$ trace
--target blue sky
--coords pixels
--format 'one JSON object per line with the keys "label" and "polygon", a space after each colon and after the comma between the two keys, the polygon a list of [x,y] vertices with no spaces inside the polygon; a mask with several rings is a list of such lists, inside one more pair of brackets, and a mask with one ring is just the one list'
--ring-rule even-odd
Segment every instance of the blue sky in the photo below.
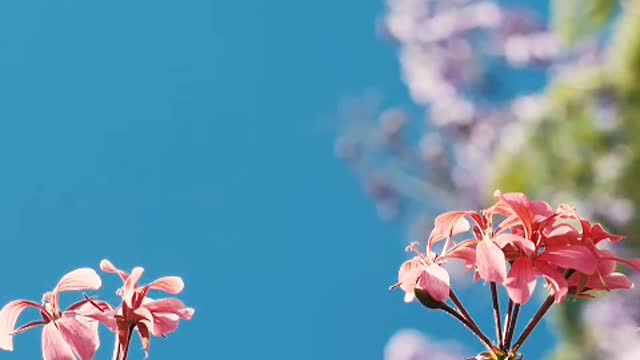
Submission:
{"label": "blue sky", "polygon": [[[408,104],[393,51],[376,37],[373,25],[383,9],[382,2],[365,0],[304,2],[292,0],[212,1],[47,1],[25,0],[0,2],[0,238],[3,242],[1,304],[17,298],[39,299],[66,272],[77,267],[96,266],[103,257],[124,268],[145,266],[148,280],[165,275],[182,275],[187,287],[181,298],[196,309],[196,317],[167,339],[152,340],[151,359],[175,359],[179,356],[218,359],[381,359],[385,341],[400,327],[416,327],[439,338],[457,337],[462,333],[451,320],[402,303],[402,294],[386,291],[395,280],[397,267],[404,258],[401,229],[380,222],[347,169],[332,156],[338,102],[344,95],[357,94],[373,86],[384,90],[386,102]],[[16,353],[0,353],[0,359],[33,359],[39,357],[40,335],[32,331],[16,339]],[[101,296],[112,299],[117,282],[107,276]],[[110,356],[110,337],[105,337],[99,360]],[[544,349],[540,346],[526,356],[535,360]],[[541,334],[532,344],[542,345],[548,338]],[[474,304],[475,311],[486,312],[485,303]],[[139,350],[131,359],[143,358]]]}

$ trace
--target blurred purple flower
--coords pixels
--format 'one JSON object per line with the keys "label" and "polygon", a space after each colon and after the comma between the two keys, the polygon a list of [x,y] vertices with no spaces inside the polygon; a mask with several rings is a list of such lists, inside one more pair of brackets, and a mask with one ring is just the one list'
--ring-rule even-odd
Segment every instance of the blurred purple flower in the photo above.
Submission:
{"label": "blurred purple flower", "polygon": [[[545,94],[513,88],[514,78],[533,75],[543,78],[551,75],[555,80],[572,81],[576,72],[606,65],[603,44],[596,39],[570,51],[561,52],[558,42],[548,24],[531,11],[509,8],[491,0],[387,0],[386,12],[377,25],[380,31],[396,45],[403,78],[412,99],[424,112],[423,121],[417,121],[401,109],[393,108],[348,121],[336,144],[336,154],[347,163],[362,182],[382,218],[410,217],[410,222],[430,211],[440,211],[439,206],[481,207],[496,173],[494,164],[497,158],[509,156],[523,147],[530,134],[547,110]],[[602,92],[596,103],[594,126],[602,131],[609,131],[619,125],[616,94]],[[604,207],[591,203],[585,206],[612,210],[603,217],[620,224],[633,217],[633,210],[623,201],[612,202],[608,193]],[[380,189],[380,176],[384,177],[384,190],[371,191],[372,181]]]}
{"label": "blurred purple flower", "polygon": [[449,343],[441,343],[433,341],[428,338],[423,334],[415,330],[404,329],[395,333],[388,342],[385,348],[384,360],[460,360],[466,358],[462,354],[460,346]]}
{"label": "blurred purple flower", "polygon": [[[623,293],[614,292],[599,300],[589,302],[584,311],[585,323],[594,338],[598,359],[625,360],[635,360],[640,359],[640,289],[636,288]],[[640,278],[637,277],[631,281],[637,282]]]}

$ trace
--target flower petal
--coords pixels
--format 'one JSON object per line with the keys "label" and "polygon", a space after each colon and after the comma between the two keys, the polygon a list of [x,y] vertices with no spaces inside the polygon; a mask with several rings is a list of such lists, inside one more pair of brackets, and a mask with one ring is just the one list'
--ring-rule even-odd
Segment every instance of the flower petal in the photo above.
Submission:
{"label": "flower petal", "polygon": [[127,278],[124,283],[122,295],[123,299],[130,308],[132,308],[132,302],[133,296],[137,288],[144,271],[143,267],[135,267]]}
{"label": "flower petal", "polygon": [[555,266],[565,269],[574,269],[588,275],[594,274],[597,268],[597,261],[594,253],[584,246],[578,245],[569,245],[567,246],[548,246],[545,250],[545,252],[538,257],[538,260],[546,261]]}
{"label": "flower petal", "polygon": [[20,300],[13,301],[4,306],[0,312],[0,349],[8,351],[13,351],[14,348],[13,343],[13,335],[10,334],[15,330],[15,326],[18,318],[23,311],[29,307],[37,309],[41,311],[43,310],[40,305],[30,301]]}
{"label": "flower petal", "polygon": [[185,320],[190,320],[193,315],[194,311],[192,308],[188,308],[183,302],[177,299],[170,298],[166,299],[162,299],[158,300],[145,304],[145,307],[154,315],[162,313],[174,314]]}
{"label": "flower petal", "polygon": [[102,310],[102,311],[95,308],[91,303],[86,303],[91,306],[84,305],[80,308],[74,311],[74,312],[78,314],[80,318],[85,317],[95,320],[102,324],[110,330],[115,333],[117,333],[117,325],[115,316],[119,314],[119,309],[112,309],[110,305],[105,302],[94,301]]}
{"label": "flower petal", "polygon": [[530,236],[532,231],[533,217],[531,210],[531,203],[528,197],[522,193],[507,193],[503,194],[499,191],[496,191],[493,195],[499,198],[501,202],[509,208],[519,219],[526,230],[526,237]]}
{"label": "flower petal", "polygon": [[592,226],[589,230],[589,235],[594,243],[597,244],[604,240],[608,240],[611,242],[616,243],[621,241],[626,238],[623,236],[619,236],[606,232],[602,226],[602,225],[597,223]]}
{"label": "flower petal", "polygon": [[178,329],[180,320],[179,316],[172,314],[166,314],[162,315],[154,316],[153,321],[153,335],[157,337],[165,337],[170,334],[174,332]]}
{"label": "flower petal", "polygon": [[402,264],[399,271],[398,278],[400,284],[400,288],[405,292],[405,302],[409,303],[413,301],[414,297],[414,289],[420,276],[421,276],[424,271],[424,267],[418,257],[414,257],[413,259],[409,260]]}
{"label": "flower petal", "polygon": [[428,242],[430,247],[442,240],[470,230],[470,224],[465,218],[466,212],[447,212],[435,218],[434,223],[434,229],[433,229]]}
{"label": "flower petal", "polygon": [[54,322],[51,322],[44,327],[42,335],[42,342],[43,360],[76,360],[70,346],[66,343],[61,333],[56,326]]}
{"label": "flower petal", "polygon": [[608,250],[598,249],[596,250],[597,262],[597,272],[602,275],[606,275],[610,274],[614,272],[617,266],[617,258],[615,254]]}
{"label": "flower petal", "polygon": [[544,277],[552,288],[556,303],[560,303],[565,299],[568,292],[568,282],[563,274],[559,271],[547,263],[542,261],[534,262],[534,267],[538,274]]}
{"label": "flower petal", "polygon": [[108,273],[116,274],[120,277],[123,282],[127,279],[128,275],[126,272],[115,267],[109,260],[103,259],[100,263],[100,267],[101,271]]}
{"label": "flower petal", "polygon": [[517,304],[523,304],[529,301],[532,295],[536,285],[536,276],[531,259],[527,257],[521,257],[513,263],[508,276],[504,283],[510,298]]}
{"label": "flower petal", "polygon": [[449,299],[450,287],[450,280],[448,272],[444,268],[437,264],[432,264],[428,266],[426,271],[420,279],[420,287],[424,290],[437,301],[443,302]]}
{"label": "flower petal", "polygon": [[603,277],[602,282],[598,279],[594,279],[586,284],[593,289],[612,290],[627,289],[631,289],[635,286],[631,281],[625,274],[619,273],[613,273]]}
{"label": "flower petal", "polygon": [[531,211],[534,216],[534,222],[540,222],[550,217],[554,214],[554,210],[547,202],[536,200],[532,200],[529,207]]}
{"label": "flower petal", "polygon": [[504,248],[507,244],[512,244],[520,249],[528,256],[532,254],[535,249],[535,246],[533,242],[518,235],[506,233],[503,233],[496,236],[492,239],[500,248]]}
{"label": "flower petal", "polygon": [[150,341],[149,326],[147,321],[143,321],[138,323],[137,328],[138,332],[144,352],[145,352],[145,358],[148,358],[149,354],[150,345]]}
{"label": "flower petal", "polygon": [[56,286],[54,292],[78,291],[89,290],[98,290],[102,284],[101,279],[95,270],[88,268],[81,268],[70,272],[63,276]]}
{"label": "flower petal", "polygon": [[476,263],[479,276],[486,281],[495,282],[500,284],[503,283],[506,277],[506,262],[504,254],[500,248],[492,240],[480,240],[476,248]]}
{"label": "flower petal", "polygon": [[475,247],[477,244],[477,240],[469,240],[454,246],[447,251],[444,258],[449,259],[458,259],[463,261],[467,265],[475,265],[476,254],[475,253]]}
{"label": "flower petal", "polygon": [[94,325],[84,322],[79,321],[80,316],[77,318],[69,314],[64,314],[66,315],[55,321],[55,322],[63,338],[77,357],[81,360],[93,360],[96,352],[100,345],[98,333],[97,321],[92,321]]}
{"label": "flower petal", "polygon": [[150,289],[162,291],[174,295],[179,294],[184,288],[184,284],[183,280],[179,277],[175,276],[170,276],[168,277],[163,277],[159,279],[155,280],[155,281],[148,285]]}

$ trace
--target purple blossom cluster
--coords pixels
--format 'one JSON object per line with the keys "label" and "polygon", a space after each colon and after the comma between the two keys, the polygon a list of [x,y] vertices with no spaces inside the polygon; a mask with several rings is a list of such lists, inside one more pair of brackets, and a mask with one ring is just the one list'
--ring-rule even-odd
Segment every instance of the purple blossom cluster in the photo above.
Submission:
{"label": "purple blossom cluster", "polygon": [[[403,214],[442,209],[428,209],[435,203],[466,207],[481,207],[493,186],[497,157],[507,158],[525,145],[528,137],[548,109],[547,97],[542,86],[550,77],[555,81],[569,81],[578,73],[607,65],[602,41],[594,39],[570,50],[564,49],[549,25],[534,12],[521,9],[509,9],[495,1],[443,0],[387,0],[387,10],[380,22],[380,32],[396,45],[403,78],[412,100],[424,114],[422,121],[405,109],[391,108],[366,118],[349,118],[336,143],[336,154],[350,166],[361,180],[366,193],[375,203],[381,218],[394,219]],[[597,128],[607,131],[617,126],[618,116],[615,96],[603,92],[594,109]],[[633,210],[624,199],[607,196],[595,208],[610,208],[618,217],[613,223],[628,221]],[[531,89],[518,88],[522,82],[517,79],[540,85]],[[609,163],[600,162],[606,167],[614,163],[618,158],[614,152]],[[611,174],[610,169],[605,167],[599,174]],[[552,198],[558,202],[572,200]]]}
{"label": "purple blossom cluster", "polygon": [[450,343],[442,343],[433,341],[423,334],[415,330],[403,329],[395,333],[389,340],[385,347],[384,356],[384,360],[459,360],[465,358],[462,354],[460,346]]}
{"label": "purple blossom cluster", "polygon": [[[593,356],[598,359],[634,360],[640,358],[640,291],[637,287],[629,291],[622,293],[614,292],[597,301],[589,302],[585,309],[584,320],[594,340]],[[636,277],[635,281],[640,280]]]}

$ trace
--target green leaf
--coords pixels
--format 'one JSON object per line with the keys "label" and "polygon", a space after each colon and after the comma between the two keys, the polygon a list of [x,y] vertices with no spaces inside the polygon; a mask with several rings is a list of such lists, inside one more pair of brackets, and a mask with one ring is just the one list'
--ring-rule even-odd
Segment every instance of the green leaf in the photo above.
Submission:
{"label": "green leaf", "polygon": [[552,16],[553,30],[565,47],[570,48],[578,44],[582,41],[600,31],[607,23],[611,19],[617,8],[617,0],[553,0],[552,7]]}

